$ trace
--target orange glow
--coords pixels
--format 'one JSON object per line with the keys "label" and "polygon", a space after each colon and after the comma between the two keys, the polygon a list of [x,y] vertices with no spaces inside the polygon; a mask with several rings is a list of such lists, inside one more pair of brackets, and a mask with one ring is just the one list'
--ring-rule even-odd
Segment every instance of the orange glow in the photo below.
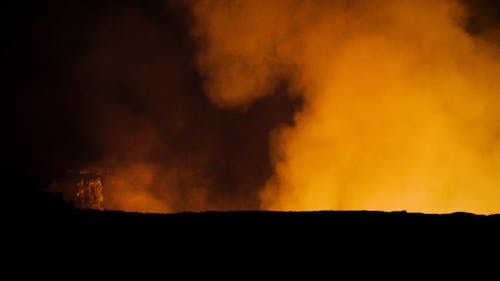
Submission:
{"label": "orange glow", "polygon": [[[146,212],[161,213],[185,211],[194,211],[207,208],[205,193],[203,187],[199,178],[186,169],[167,169],[161,166],[148,163],[132,163],[134,164],[119,165],[111,171],[106,177],[104,183],[104,208],[110,210],[121,210],[139,212]],[[178,188],[189,183],[189,190],[183,192]]]}
{"label": "orange glow", "polygon": [[87,208],[92,209],[103,210],[103,204],[104,198],[102,193],[103,189],[101,178],[94,178],[92,179],[88,179],[86,180],[82,179],[77,182],[76,187],[76,192],[75,196],[74,201],[75,206],[79,208]]}
{"label": "orange glow", "polygon": [[151,189],[153,188],[155,173],[154,167],[144,164],[136,164],[120,168],[112,173],[106,178],[105,185],[105,205],[107,209],[113,209],[140,212],[169,212],[170,210],[167,202],[160,200],[153,195]]}
{"label": "orange glow", "polygon": [[497,47],[467,33],[463,27],[467,14],[457,1],[326,1],[276,0],[265,1],[245,0],[223,1],[197,1],[193,9],[198,22],[193,34],[206,42],[199,56],[199,68],[208,79],[206,90],[214,102],[221,106],[231,108],[244,106],[271,92],[279,78],[287,77],[291,82],[292,92],[300,92],[305,101],[305,109],[296,115],[294,127],[282,127],[271,137],[275,174],[261,191],[261,208],[276,210],[403,210],[434,213],[461,211],[480,213],[500,213],[500,60]]}

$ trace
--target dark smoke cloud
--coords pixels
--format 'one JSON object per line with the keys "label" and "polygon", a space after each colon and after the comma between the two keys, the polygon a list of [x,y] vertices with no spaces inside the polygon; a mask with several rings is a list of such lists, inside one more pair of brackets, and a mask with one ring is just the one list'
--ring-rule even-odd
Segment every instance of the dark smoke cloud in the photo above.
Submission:
{"label": "dark smoke cloud", "polygon": [[187,7],[178,1],[46,1],[24,6],[12,7],[11,12],[19,17],[12,35],[10,64],[8,161],[12,170],[17,172],[17,179],[31,179],[37,187],[47,187],[53,179],[64,175],[68,169],[81,169],[97,167],[109,173],[105,181],[105,208],[147,211],[172,211],[190,209],[254,209],[258,207],[258,190],[272,173],[268,154],[268,134],[283,123],[290,123],[294,112],[300,103],[289,98],[285,93],[285,86],[268,99],[262,100],[245,110],[233,111],[221,110],[210,102],[201,89],[202,82],[193,64],[196,45],[190,38]]}
{"label": "dark smoke cloud", "polygon": [[470,16],[468,21],[466,25],[466,30],[470,33],[475,36],[479,36],[492,41],[498,42],[500,39],[500,1],[496,0],[486,0],[480,1],[468,0],[464,0],[463,3],[467,8]]}

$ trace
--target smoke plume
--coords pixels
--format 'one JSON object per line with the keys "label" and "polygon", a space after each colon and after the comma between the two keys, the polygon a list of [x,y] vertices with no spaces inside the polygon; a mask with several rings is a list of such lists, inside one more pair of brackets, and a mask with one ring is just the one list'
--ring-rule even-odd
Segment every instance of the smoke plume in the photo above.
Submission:
{"label": "smoke plume", "polygon": [[168,212],[210,210],[270,209],[274,210],[363,209],[435,212],[464,211],[482,213],[500,212],[500,53],[500,3],[495,0],[474,1],[392,0],[125,0],[33,1],[11,1],[5,5],[1,28],[6,54],[3,59],[6,126],[4,152],[9,190],[21,191],[19,198],[28,200],[31,189],[58,188],[70,199],[80,190],[98,209],[149,212]]}
{"label": "smoke plume", "polygon": [[241,111],[229,111],[216,107],[206,96],[202,88],[203,80],[198,73],[194,56],[197,43],[190,38],[191,16],[186,2],[157,0],[153,1],[76,1],[50,0],[42,2],[12,4],[8,11],[14,19],[1,27],[15,28],[9,35],[6,45],[12,55],[6,61],[8,88],[8,133],[6,154],[14,189],[21,191],[20,199],[30,196],[22,194],[28,189],[56,187],[68,198],[73,198],[79,186],[64,183],[81,182],[79,175],[102,181],[103,209],[148,212],[171,212],[215,209],[222,210],[259,209],[258,190],[272,174],[268,138],[269,133],[282,124],[291,124],[294,111],[300,106],[300,102],[286,96],[285,80],[275,84],[274,94],[258,101]]}
{"label": "smoke plume", "polygon": [[471,24],[471,10],[458,1],[402,1],[377,0],[373,1],[239,0],[202,0],[191,3],[195,22],[192,33],[199,43],[197,65],[204,78],[204,90],[215,104],[229,110],[243,110],[274,92],[280,81],[288,81],[286,92],[304,99],[304,107],[294,115],[294,122],[280,127],[270,134],[271,155],[274,174],[260,190],[260,208],[278,210],[361,209],[433,212],[465,211],[479,213],[500,212],[500,60],[495,32],[478,33]]}

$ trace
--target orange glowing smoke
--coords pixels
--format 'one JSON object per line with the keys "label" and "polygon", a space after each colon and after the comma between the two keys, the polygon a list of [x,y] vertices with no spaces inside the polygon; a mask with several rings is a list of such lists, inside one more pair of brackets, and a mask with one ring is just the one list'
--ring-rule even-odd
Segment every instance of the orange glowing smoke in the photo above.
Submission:
{"label": "orange glowing smoke", "polygon": [[205,89],[214,102],[223,107],[242,107],[271,92],[277,80],[286,77],[292,82],[290,92],[299,92],[305,100],[304,110],[296,115],[294,127],[282,127],[271,137],[275,174],[261,192],[262,208],[282,210],[352,209],[403,210],[426,212],[442,212],[463,211],[479,213],[500,213],[500,60],[497,47],[470,35],[464,29],[467,13],[457,1],[388,1],[229,0],[196,1],[193,10],[197,23],[193,33],[205,43],[199,55],[199,68],[208,80]]}
{"label": "orange glowing smoke", "polygon": [[[160,165],[156,165],[151,163],[141,163],[137,162],[132,164],[128,164],[117,165],[114,170],[107,175],[104,184],[104,203],[105,209],[116,210],[122,210],[138,212],[146,212],[161,213],[185,211],[195,211],[203,209],[207,206],[206,200],[205,187],[200,180],[200,176],[192,174],[190,170],[186,168],[172,168],[168,169]],[[184,194],[180,188],[187,184],[189,185]]]}

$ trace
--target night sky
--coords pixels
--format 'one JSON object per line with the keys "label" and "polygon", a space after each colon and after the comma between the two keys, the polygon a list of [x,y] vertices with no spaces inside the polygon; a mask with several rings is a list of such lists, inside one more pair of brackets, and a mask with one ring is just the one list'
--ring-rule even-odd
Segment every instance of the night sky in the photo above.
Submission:
{"label": "night sky", "polygon": [[[244,107],[227,109],[215,105],[204,92],[203,79],[196,66],[196,52],[204,44],[192,35],[192,16],[189,9],[189,1],[75,0],[48,0],[44,1],[11,1],[2,7],[3,75],[4,113],[7,121],[3,147],[10,186],[20,192],[47,188],[53,179],[63,176],[68,169],[82,169],[95,166],[115,167],[117,163],[146,162],[162,169],[188,167],[190,173],[202,175],[177,186],[175,209],[182,209],[183,203],[190,208],[189,189],[199,181],[201,185],[209,185],[206,198],[212,208],[233,209],[255,209],[259,207],[258,191],[273,174],[269,150],[269,137],[276,128],[293,124],[293,115],[301,109],[302,101],[294,95],[290,95],[287,80],[280,81],[273,93]],[[500,1],[466,1],[472,15],[465,28],[473,35],[493,40],[500,38]]]}

